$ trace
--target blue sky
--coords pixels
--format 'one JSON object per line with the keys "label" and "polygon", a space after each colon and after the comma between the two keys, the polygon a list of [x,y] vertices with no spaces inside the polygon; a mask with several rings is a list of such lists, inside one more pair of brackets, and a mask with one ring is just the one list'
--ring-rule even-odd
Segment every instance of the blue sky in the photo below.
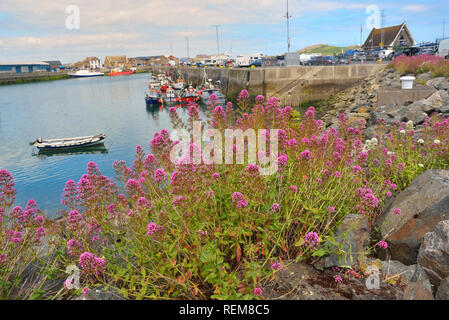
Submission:
{"label": "blue sky", "polygon": [[[171,52],[177,56],[186,56],[186,37],[190,38],[190,56],[200,53],[217,53],[215,25],[219,25],[219,37],[220,51],[235,55],[245,53],[261,52],[267,54],[278,54],[286,51],[286,0],[215,0],[211,1],[197,0],[174,0],[168,1],[148,0],[0,0],[0,61],[45,60],[57,59],[67,63],[91,56],[122,55],[133,56],[167,54]],[[295,50],[318,43],[340,46],[354,45],[360,43],[360,27],[363,27],[363,42],[369,32],[365,21],[371,16],[366,11],[368,6],[373,5],[380,10],[385,10],[385,26],[407,22],[417,42],[432,41],[443,35],[443,20],[446,16],[446,36],[449,36],[449,1],[416,1],[412,0],[376,1],[289,0],[291,17],[290,24],[291,50]],[[77,5],[80,13],[80,28],[69,30],[65,23],[68,16],[66,9],[68,5]]]}

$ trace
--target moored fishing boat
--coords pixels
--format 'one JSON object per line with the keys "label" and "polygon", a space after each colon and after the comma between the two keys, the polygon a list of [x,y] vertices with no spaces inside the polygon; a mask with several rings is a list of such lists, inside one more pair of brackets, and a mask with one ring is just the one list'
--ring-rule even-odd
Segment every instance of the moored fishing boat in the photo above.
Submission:
{"label": "moored fishing boat", "polygon": [[83,70],[79,70],[73,73],[69,73],[68,75],[73,78],[84,78],[91,77],[104,76],[104,73],[97,71],[91,71],[87,69],[81,69]]}
{"label": "moored fishing boat", "polygon": [[98,134],[98,135],[78,137],[57,139],[46,139],[38,138],[33,142],[29,144],[36,146],[40,150],[55,150],[70,149],[88,147],[95,146],[103,144],[106,137],[106,134]]}
{"label": "moored fishing boat", "polygon": [[113,69],[109,74],[108,72],[108,76],[113,76],[128,75],[133,74],[137,71],[133,70],[128,70],[124,71],[121,69]]}
{"label": "moored fishing boat", "polygon": [[203,103],[208,103],[211,95],[214,94],[215,94],[217,98],[216,103],[218,105],[225,105],[226,103],[226,99],[224,95],[222,94],[220,90],[216,89],[205,89],[201,91],[199,91],[199,92],[202,104]]}
{"label": "moored fishing boat", "polygon": [[162,98],[164,104],[171,104],[176,103],[181,101],[181,97],[177,96],[173,88],[172,87],[168,87],[165,93]]}
{"label": "moored fishing boat", "polygon": [[200,97],[195,89],[191,86],[190,86],[182,93],[181,98],[182,102],[186,103],[191,102],[199,101],[200,99]]}
{"label": "moored fishing boat", "polygon": [[162,98],[161,93],[156,90],[150,90],[150,91],[146,96],[145,98],[146,104],[155,105],[160,105],[162,102]]}

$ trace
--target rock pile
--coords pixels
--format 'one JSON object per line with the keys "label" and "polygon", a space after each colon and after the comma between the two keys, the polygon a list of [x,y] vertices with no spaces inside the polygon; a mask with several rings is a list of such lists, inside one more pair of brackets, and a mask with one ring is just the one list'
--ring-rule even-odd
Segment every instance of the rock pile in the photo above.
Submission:
{"label": "rock pile", "polygon": [[422,74],[417,77],[417,85],[425,85],[429,87],[434,88],[435,92],[428,98],[413,102],[412,101],[401,106],[395,104],[378,106],[378,101],[377,92],[380,87],[401,87],[400,78],[401,76],[392,69],[387,68],[373,77],[365,79],[355,86],[344,91],[338,93],[324,102],[317,110],[317,115],[330,127],[337,127],[339,114],[344,113],[349,120],[349,124],[357,124],[361,118],[367,122],[367,128],[365,132],[366,138],[370,139],[375,136],[378,131],[377,123],[382,122],[388,126],[392,124],[396,121],[405,122],[412,120],[416,127],[416,131],[420,133],[421,125],[427,117],[435,113],[449,114],[449,83],[447,78],[443,77],[430,79],[430,74]]}

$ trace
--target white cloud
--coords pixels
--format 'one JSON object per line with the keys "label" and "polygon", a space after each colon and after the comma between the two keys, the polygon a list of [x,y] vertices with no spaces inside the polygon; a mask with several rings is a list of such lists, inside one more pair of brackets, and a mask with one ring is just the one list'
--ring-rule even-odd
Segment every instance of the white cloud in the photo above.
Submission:
{"label": "white cloud", "polygon": [[433,7],[432,5],[413,4],[412,4],[408,5],[406,5],[401,8],[405,11],[414,12],[420,12],[425,11]]}
{"label": "white cloud", "polygon": [[[0,44],[0,59],[4,60],[22,54],[30,55],[35,53],[35,59],[44,53],[49,54],[56,53],[69,57],[65,52],[70,51],[70,55],[79,58],[85,55],[115,54],[114,50],[134,55],[168,53],[171,42],[176,54],[185,54],[185,37],[190,37],[191,53],[197,49],[203,52],[209,48],[209,52],[215,48],[215,24],[221,25],[220,34],[224,37],[228,28],[235,26],[260,24],[277,27],[283,22],[286,9],[285,1],[273,0],[189,0],[174,0],[168,1],[156,0],[0,0],[0,10],[11,16],[9,28],[18,32],[21,36],[2,38]],[[340,9],[362,9],[367,6],[354,1],[306,0],[290,1],[290,13],[296,18],[306,14],[334,11]],[[68,5],[77,5],[80,10],[80,30],[68,30],[65,26],[66,15],[65,10]],[[263,42],[264,37],[261,33],[260,37]],[[26,52],[31,47],[33,52]]]}

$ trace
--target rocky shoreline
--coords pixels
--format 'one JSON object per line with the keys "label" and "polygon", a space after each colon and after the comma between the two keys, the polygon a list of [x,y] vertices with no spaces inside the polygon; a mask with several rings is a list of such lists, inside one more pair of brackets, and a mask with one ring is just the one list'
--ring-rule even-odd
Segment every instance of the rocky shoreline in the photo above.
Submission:
{"label": "rocky shoreline", "polygon": [[[313,261],[312,265],[303,263],[292,263],[275,279],[267,282],[264,288],[267,297],[273,299],[318,300],[449,300],[449,170],[429,170],[415,178],[407,188],[386,203],[374,229],[379,229],[378,237],[388,240],[388,249],[366,255],[365,250],[375,232],[369,229],[367,218],[359,215],[348,215],[335,233],[346,236],[339,240],[344,249],[340,256],[332,255]],[[356,124],[363,118],[366,122],[365,139],[371,139],[380,133],[380,127],[388,134],[394,123],[413,121],[415,128],[415,138],[424,129],[423,124],[427,117],[435,113],[449,115],[449,83],[447,77],[431,78],[429,74],[418,74],[416,82],[418,86],[427,86],[434,91],[428,98],[407,102],[403,105],[394,104],[378,106],[377,91],[383,87],[400,88],[400,76],[391,68],[387,68],[371,78],[364,79],[354,87],[338,93],[324,102],[317,110],[318,117],[322,118],[328,127],[337,127],[339,114],[344,113],[350,124]],[[379,280],[379,288],[369,289],[367,279],[374,274]],[[403,212],[400,216],[392,214],[393,208],[400,208]],[[353,263],[347,260],[348,255]]]}

